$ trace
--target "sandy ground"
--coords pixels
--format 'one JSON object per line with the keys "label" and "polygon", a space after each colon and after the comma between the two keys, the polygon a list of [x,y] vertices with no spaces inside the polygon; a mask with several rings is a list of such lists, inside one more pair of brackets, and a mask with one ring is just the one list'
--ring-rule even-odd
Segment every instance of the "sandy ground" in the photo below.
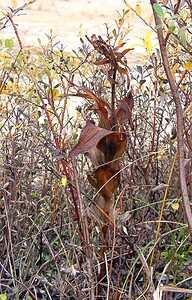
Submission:
{"label": "sandy ground", "polygon": [[[84,32],[90,36],[94,33],[98,35],[104,35],[106,32],[106,28],[104,24],[106,23],[110,29],[115,28],[115,20],[118,20],[123,10],[127,10],[127,8],[122,0],[41,0],[37,0],[27,8],[24,13],[15,18],[15,21],[18,25],[18,30],[23,43],[25,47],[37,46],[37,38],[40,38],[44,43],[46,40],[46,32],[48,35],[51,29],[56,36],[56,41],[61,41],[68,52],[73,49],[76,50],[80,44],[79,37],[79,30],[82,25],[83,34]],[[139,63],[144,49],[137,44],[142,44],[142,39],[145,33],[148,29],[143,22],[130,11],[128,16],[128,20],[124,26],[132,25],[132,29],[128,37],[127,46],[130,47],[134,45],[135,49],[132,53],[130,52],[128,59],[131,63]],[[142,11],[142,16],[147,22],[151,14],[151,8],[148,0],[141,0],[139,1],[129,1],[134,7],[136,4],[140,4]],[[13,37],[14,33],[10,25],[8,27],[0,32],[1,38],[5,38]],[[7,6],[12,6],[13,0],[3,1],[0,0],[0,9],[5,12],[7,10]],[[23,5],[27,0],[17,0],[17,7]]]}

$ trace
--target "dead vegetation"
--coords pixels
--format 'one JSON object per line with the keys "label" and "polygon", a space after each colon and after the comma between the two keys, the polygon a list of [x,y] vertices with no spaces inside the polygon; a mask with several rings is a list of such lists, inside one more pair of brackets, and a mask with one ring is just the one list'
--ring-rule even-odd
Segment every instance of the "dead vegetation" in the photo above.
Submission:
{"label": "dead vegetation", "polygon": [[[146,52],[145,62],[132,68],[127,65],[126,57],[132,49],[126,48],[127,31],[122,30],[131,6],[125,2],[127,10],[116,23],[112,32],[106,27],[105,39],[98,36],[82,37],[81,48],[67,55],[60,44],[54,42],[54,38],[50,35],[45,46],[39,39],[39,52],[35,55],[22,47],[22,42],[14,22],[14,11],[2,21],[11,23],[20,46],[20,52],[14,51],[14,40],[2,40],[0,57],[1,67],[1,102],[0,195],[1,223],[0,266],[0,299],[176,299],[190,299],[191,289],[191,209],[192,180],[191,169],[191,61],[190,28],[188,23],[190,18],[190,7],[188,2],[181,4],[179,0],[175,8],[153,3],[160,43],[164,29],[163,41],[168,47],[162,51],[153,46],[148,32],[144,41]],[[71,113],[70,101],[77,101],[77,108]],[[162,55],[168,55],[167,63],[172,75],[165,68],[165,59]],[[172,89],[173,83],[177,88],[177,96]],[[136,7],[135,14],[143,14]],[[179,96],[179,103],[173,99]],[[181,34],[182,27],[186,35]]]}

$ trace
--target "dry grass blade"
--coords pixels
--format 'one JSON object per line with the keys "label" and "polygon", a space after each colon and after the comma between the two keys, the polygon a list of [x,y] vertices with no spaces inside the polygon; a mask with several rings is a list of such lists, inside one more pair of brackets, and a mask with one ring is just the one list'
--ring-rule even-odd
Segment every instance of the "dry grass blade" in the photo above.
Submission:
{"label": "dry grass blade", "polygon": [[153,294],[153,299],[156,300],[161,300],[163,296],[163,292],[169,292],[185,294],[192,294],[192,290],[190,289],[180,288],[172,286],[168,286],[160,284],[160,286],[159,284]]}

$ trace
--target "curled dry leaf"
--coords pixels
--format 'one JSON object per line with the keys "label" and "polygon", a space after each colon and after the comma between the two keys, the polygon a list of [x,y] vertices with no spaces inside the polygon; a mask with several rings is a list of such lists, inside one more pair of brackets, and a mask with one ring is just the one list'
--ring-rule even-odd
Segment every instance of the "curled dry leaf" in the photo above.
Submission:
{"label": "curled dry leaf", "polygon": [[90,121],[88,121],[85,127],[82,129],[79,140],[77,144],[71,151],[69,155],[71,157],[76,156],[83,153],[89,153],[90,150],[93,149],[104,136],[111,134],[111,131],[99,127],[95,125]]}
{"label": "curled dry leaf", "polygon": [[[69,155],[71,157],[76,156],[83,153],[90,153],[94,160],[103,161],[103,154],[105,163],[110,161],[113,167],[118,166],[116,160],[121,157],[125,150],[126,146],[126,142],[127,142],[125,133],[115,132],[117,131],[112,131],[99,127],[95,125],[89,120],[86,125],[81,132],[79,140],[77,144],[71,151]],[[96,147],[97,151],[93,153]],[[99,155],[98,149],[101,153]],[[101,157],[98,156],[101,155]]]}
{"label": "curled dry leaf", "polygon": [[95,187],[96,191],[104,198],[110,199],[111,197],[116,191],[119,185],[120,178],[120,174],[118,173],[113,169],[109,166],[105,165],[98,168],[90,174],[88,174],[88,180],[90,184],[94,187]]}
{"label": "curled dry leaf", "polygon": [[97,147],[103,154],[104,156],[104,161],[107,162],[105,163],[110,162],[110,166],[114,168],[115,170],[119,169],[119,160],[124,152],[126,148],[127,140],[125,133],[113,132],[111,132],[111,134],[104,137],[98,142]]}
{"label": "curled dry leaf", "polygon": [[105,163],[105,158],[103,153],[96,147],[92,148],[89,152],[89,157],[91,161],[94,166],[99,166]]}
{"label": "curled dry leaf", "polygon": [[111,63],[113,66],[117,68],[118,67],[118,63],[120,63],[126,66],[126,65],[122,60],[122,59],[125,55],[125,54],[134,49],[135,48],[127,48],[120,52],[118,50],[126,44],[124,42],[117,46],[113,49],[110,44],[107,44],[100,36],[97,38],[96,34],[92,35],[91,39],[87,36],[86,36],[89,41],[97,51],[101,54],[105,56],[105,58],[99,61],[95,62],[96,65],[102,65],[107,63]]}
{"label": "curled dry leaf", "polygon": [[129,91],[126,97],[121,100],[118,101],[118,106],[116,110],[115,111],[115,116],[117,120],[120,125],[128,121],[129,122],[131,121],[133,106],[134,108],[134,100],[131,91]]}
{"label": "curled dry leaf", "polygon": [[80,89],[85,93],[80,93],[76,94],[76,96],[92,99],[94,102],[94,104],[88,108],[94,110],[98,114],[100,121],[100,122],[104,128],[110,129],[110,124],[108,116],[108,109],[110,109],[110,107],[107,101],[103,99],[99,98],[92,92],[83,87],[80,87]]}

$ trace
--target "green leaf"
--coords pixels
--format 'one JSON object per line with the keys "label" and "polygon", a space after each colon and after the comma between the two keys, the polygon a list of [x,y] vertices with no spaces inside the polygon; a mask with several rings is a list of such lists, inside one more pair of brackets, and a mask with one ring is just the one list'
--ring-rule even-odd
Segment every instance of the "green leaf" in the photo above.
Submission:
{"label": "green leaf", "polygon": [[50,70],[46,67],[44,68],[45,74],[46,74],[48,78],[49,76],[50,78],[51,74]]}
{"label": "green leaf", "polygon": [[39,96],[37,96],[36,101],[35,100],[36,104],[40,105],[41,104],[41,100]]}
{"label": "green leaf", "polygon": [[33,94],[34,92],[32,91],[34,90],[30,91],[25,95],[25,100],[30,101],[32,100]]}
{"label": "green leaf", "polygon": [[155,26],[155,30],[162,29],[163,29],[163,26],[158,24],[158,25]]}
{"label": "green leaf", "polygon": [[31,194],[32,197],[36,197],[37,195],[38,194],[34,191],[32,191]]}
{"label": "green leaf", "polygon": [[6,39],[4,43],[6,48],[8,48],[10,51],[12,49],[14,44],[13,39]]}
{"label": "green leaf", "polygon": [[170,21],[171,20],[175,20],[180,18],[182,17],[178,14],[174,14],[176,15],[171,16],[169,20]]}
{"label": "green leaf", "polygon": [[74,135],[73,133],[73,139],[75,143],[78,137],[78,134],[76,132]]}
{"label": "green leaf", "polygon": [[168,33],[173,33],[175,31],[176,27],[177,26],[172,25],[174,26],[169,26]]}
{"label": "green leaf", "polygon": [[154,12],[155,11],[159,18],[164,18],[165,14],[165,13],[161,6],[156,3],[153,5]]}
{"label": "green leaf", "polygon": [[38,43],[41,47],[41,39],[39,38],[37,38]]}
{"label": "green leaf", "polygon": [[183,29],[181,29],[178,33],[179,36],[182,44],[185,45],[186,43],[186,31]]}

